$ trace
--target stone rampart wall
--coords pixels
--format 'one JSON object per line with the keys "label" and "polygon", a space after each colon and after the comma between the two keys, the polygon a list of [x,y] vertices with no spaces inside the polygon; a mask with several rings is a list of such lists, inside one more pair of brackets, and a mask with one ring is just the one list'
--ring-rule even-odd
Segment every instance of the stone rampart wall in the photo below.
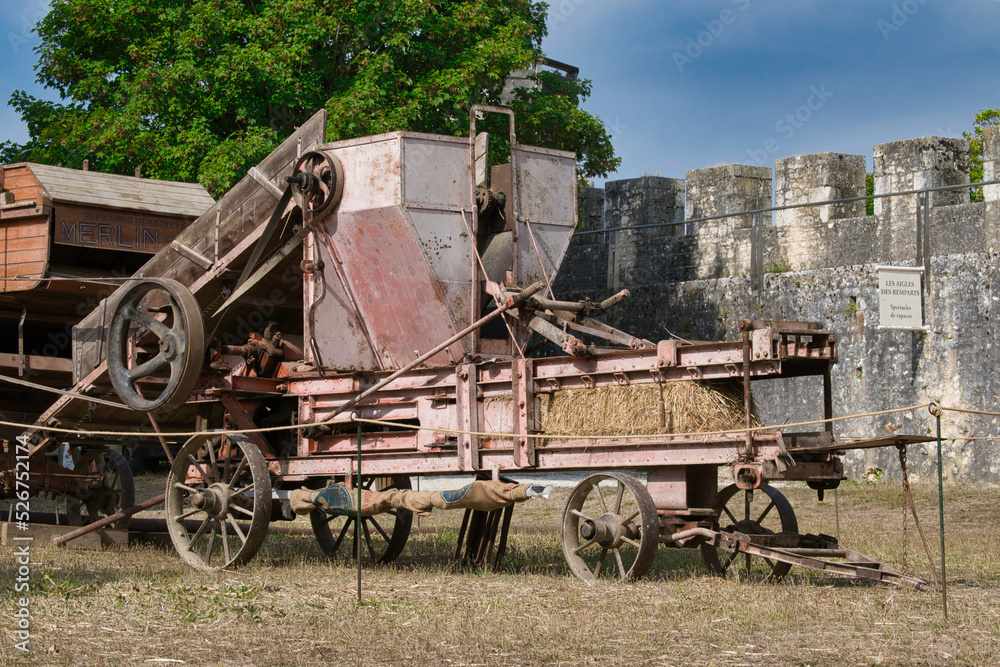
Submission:
{"label": "stone rampart wall", "polygon": [[[879,329],[877,266],[886,265],[914,266],[917,255],[917,196],[913,194],[875,200],[875,214],[867,217],[863,200],[758,213],[765,274],[760,297],[752,295],[750,272],[753,215],[747,214],[688,223],[684,221],[766,208],[865,196],[865,162],[862,156],[828,153],[779,159],[773,170],[733,164],[688,172],[685,179],[647,177],[607,183],[604,189],[580,193],[580,232],[638,225],[661,226],[576,236],[555,285],[558,298],[602,298],[628,287],[633,297],[604,317],[608,323],[654,341],[672,336],[695,340],[736,339],[738,319],[748,317],[820,321],[840,336],[840,358],[833,376],[835,415],[860,414],[932,401],[977,410],[1000,411],[1000,340],[992,323],[1000,314],[1000,186],[984,187],[985,202],[969,203],[969,189],[933,192],[927,229],[930,267],[924,299],[925,331],[915,332]],[[875,194],[968,183],[968,144],[962,139],[927,137],[878,145],[874,150]],[[945,434],[957,437],[945,443],[946,474],[950,480],[1000,483],[1000,440],[978,439],[1000,435],[1000,418],[946,413]],[[755,394],[764,424],[782,424],[821,417],[821,380],[805,379],[756,382]],[[929,413],[890,414],[844,422],[836,427],[837,435],[864,437],[902,433],[927,434],[934,424]],[[848,456],[848,473],[857,479],[871,465],[899,475],[895,449],[857,451]],[[1000,126],[986,132],[984,179],[1000,177]],[[935,459],[933,444],[910,447],[909,466],[919,477],[930,477]]]}

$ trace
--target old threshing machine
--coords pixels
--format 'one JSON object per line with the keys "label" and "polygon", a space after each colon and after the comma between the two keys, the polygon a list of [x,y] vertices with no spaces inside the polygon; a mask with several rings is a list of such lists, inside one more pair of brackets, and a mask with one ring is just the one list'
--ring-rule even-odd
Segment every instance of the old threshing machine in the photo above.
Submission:
{"label": "old threshing machine", "polygon": [[[744,320],[740,341],[704,343],[641,340],[596,319],[629,296],[624,291],[601,302],[560,300],[551,287],[577,222],[575,155],[517,143],[510,110],[476,106],[468,138],[401,132],[323,144],[324,113],[313,118],[82,322],[75,337],[76,386],[42,415],[32,431],[34,452],[64,437],[56,428],[66,428],[78,444],[108,440],[100,433],[156,429],[165,442],[188,439],[174,459],[166,490],[166,518],[174,545],[188,564],[209,569],[244,563],[254,556],[288,491],[360,477],[363,485],[408,487],[410,475],[461,474],[498,478],[528,471],[593,471],[571,493],[562,521],[562,542],[570,570],[583,579],[640,577],[650,568],[658,545],[700,548],[710,569],[725,573],[738,554],[755,555],[774,577],[796,564],[898,583],[918,581],[837,545],[832,538],[799,534],[794,512],[770,480],[804,480],[820,490],[835,487],[843,474],[832,429],[791,435],[753,428],[750,386],[770,378],[815,376],[825,397],[825,417],[830,417],[830,367],[836,360],[836,336],[813,323]],[[356,534],[367,557],[387,563],[401,553],[411,526],[406,511],[355,519],[315,511],[310,518],[319,543],[329,554],[352,553]],[[737,386],[738,424],[728,432],[682,432],[659,395],[681,381],[702,387]],[[604,419],[587,397],[639,388],[653,391],[652,427],[643,432],[605,433],[591,421]],[[501,558],[510,512],[467,516],[460,539],[474,558],[496,546]],[[510,161],[487,168],[484,138],[474,127],[483,112],[510,116]],[[585,406],[580,432],[554,430],[548,421],[558,401]],[[532,357],[538,341],[557,345],[564,356]],[[719,491],[716,477],[721,466],[731,466],[734,482]],[[113,389],[122,404],[91,401]]]}

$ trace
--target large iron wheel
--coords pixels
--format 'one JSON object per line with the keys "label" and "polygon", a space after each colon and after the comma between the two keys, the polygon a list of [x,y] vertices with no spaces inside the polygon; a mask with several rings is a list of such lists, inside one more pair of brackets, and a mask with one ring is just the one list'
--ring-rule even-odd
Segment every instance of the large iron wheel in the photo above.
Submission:
{"label": "large iron wheel", "polygon": [[573,489],[564,511],[562,523],[562,546],[567,563],[574,574],[585,581],[593,581],[603,577],[622,581],[639,579],[648,571],[654,559],[659,541],[659,519],[650,494],[636,478],[622,473],[608,473],[589,476]]}
{"label": "large iron wheel", "polygon": [[[770,485],[766,485],[754,491],[743,491],[733,484],[719,492],[715,508],[718,513],[718,520],[713,529],[724,532],[738,532],[749,535],[775,534],[781,532],[798,533],[797,520],[790,504],[782,493]],[[790,564],[744,554],[742,571],[749,578],[757,576],[767,581],[776,581],[788,573]],[[708,544],[702,544],[700,548],[703,560],[711,572],[723,576],[741,569],[737,554],[721,551]]]}
{"label": "large iron wheel", "polygon": [[[198,304],[191,292],[179,282],[168,279],[141,279],[126,287],[112,315],[108,338],[107,362],[110,379],[117,394],[125,404],[134,409],[147,412],[159,409],[171,410],[185,403],[198,378],[204,358],[204,327]],[[134,354],[130,341],[135,344]]]}
{"label": "large iron wheel", "polygon": [[[399,556],[406,544],[411,528],[413,514],[411,510],[399,508],[381,515],[361,517],[362,539],[362,558],[372,563],[390,563]],[[355,538],[357,519],[356,515],[347,516],[328,514],[317,508],[309,514],[315,536],[322,550],[332,559],[339,557],[356,558]],[[382,491],[393,489],[411,489],[410,478],[405,476],[363,478],[361,488]]]}
{"label": "large iron wheel", "polygon": [[[75,473],[89,476],[85,490],[75,497],[67,499],[67,512],[69,525],[85,525],[133,506],[135,502],[135,488],[132,472],[124,457],[116,451],[101,446],[89,450],[82,454],[74,466]],[[117,529],[128,529],[129,517],[124,517],[112,523],[111,527]]]}
{"label": "large iron wheel", "polygon": [[166,513],[168,530],[175,548],[184,561],[197,569],[210,571],[244,564],[251,560],[261,546],[268,531],[272,504],[270,479],[265,460],[257,446],[246,436],[238,434],[209,434],[192,437],[180,450],[168,475],[166,489]]}

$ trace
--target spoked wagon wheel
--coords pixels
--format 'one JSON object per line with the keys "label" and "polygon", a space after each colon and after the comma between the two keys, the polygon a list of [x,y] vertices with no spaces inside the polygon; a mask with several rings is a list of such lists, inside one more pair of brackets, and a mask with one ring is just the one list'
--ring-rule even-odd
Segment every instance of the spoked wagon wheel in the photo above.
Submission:
{"label": "spoked wagon wheel", "polygon": [[[98,447],[89,450],[81,455],[74,468],[76,473],[90,476],[86,489],[79,497],[67,499],[67,512],[70,525],[85,525],[135,505],[135,491],[133,475],[124,457],[116,451],[102,447]],[[117,529],[127,529],[129,518],[125,517],[114,522],[111,527]]]}
{"label": "spoked wagon wheel", "polygon": [[620,473],[595,474],[583,480],[572,492],[565,508],[562,523],[562,546],[569,567],[576,576],[586,581],[593,581],[603,577],[622,581],[639,579],[648,571],[655,556],[659,538],[659,519],[652,498],[644,486],[634,477]]}
{"label": "spoked wagon wheel", "polygon": [[247,563],[258,551],[268,531],[272,504],[270,479],[264,458],[257,446],[243,434],[213,434],[192,437],[182,448],[176,457],[167,479],[166,496],[167,526],[174,546],[184,561],[198,570],[215,570]]}
{"label": "spoked wagon wheel", "polygon": [[[394,561],[401,553],[408,539],[412,522],[412,511],[407,509],[395,509],[382,515],[361,517],[362,537],[362,558],[373,563],[388,563]],[[355,545],[356,515],[340,516],[328,514],[318,508],[310,513],[310,518],[317,541],[324,552],[332,559],[340,556],[344,558],[355,558],[358,552]],[[403,476],[363,478],[362,488],[383,491],[394,489],[411,489],[410,478]]]}
{"label": "spoked wagon wheel", "polygon": [[[198,378],[204,358],[204,327],[198,304],[191,292],[179,282],[168,279],[136,280],[125,289],[112,315],[109,331],[107,360],[109,376],[116,393],[127,406],[139,411],[168,410],[178,407],[186,401]],[[137,344],[134,351],[130,342]]]}
{"label": "spoked wagon wheel", "polygon": [[[782,532],[798,533],[797,520],[789,502],[782,493],[773,487],[766,485],[752,492],[740,490],[734,483],[719,492],[715,509],[718,513],[718,523],[714,526],[715,530],[726,532],[738,532],[749,535],[761,535]],[[788,573],[790,564],[744,554],[742,568],[748,577],[757,574],[767,581],[776,581]],[[703,560],[710,571],[721,576],[740,570],[737,555],[721,551],[710,545],[704,544],[700,547]]]}

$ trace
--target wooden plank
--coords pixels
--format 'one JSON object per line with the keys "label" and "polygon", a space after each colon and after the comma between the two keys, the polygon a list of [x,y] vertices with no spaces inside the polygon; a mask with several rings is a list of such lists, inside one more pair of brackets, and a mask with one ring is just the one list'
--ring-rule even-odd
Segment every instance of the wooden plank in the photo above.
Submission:
{"label": "wooden plank", "polygon": [[3,275],[5,280],[14,280],[18,276],[43,277],[47,264],[45,261],[24,261],[26,262],[9,263],[0,269],[0,275]]}
{"label": "wooden plank", "polygon": [[41,235],[24,236],[19,238],[13,237],[4,238],[3,228],[0,228],[0,244],[9,251],[22,250],[29,250],[46,249],[48,246],[48,240],[47,236]]}
{"label": "wooden plank", "polygon": [[21,265],[40,263],[44,266],[45,262],[45,257],[47,248],[45,244],[37,244],[33,247],[25,243],[21,245],[10,244],[4,248],[2,259],[7,273],[18,273],[12,268]]}
{"label": "wooden plank", "polygon": [[41,187],[38,181],[26,166],[20,166],[12,168],[8,167],[5,171],[4,180],[4,188],[8,190],[20,190],[33,189],[38,192],[41,192]]}
{"label": "wooden plank", "polygon": [[[33,370],[72,373],[73,367],[72,360],[58,357],[50,357],[35,355],[27,355],[27,368]],[[9,368],[19,368],[19,358],[17,354],[4,353],[0,353],[0,367]]]}
{"label": "wooden plank", "polygon": [[0,244],[5,239],[15,239],[38,238],[47,239],[48,235],[48,219],[42,216],[33,216],[33,217],[11,221],[4,220],[0,227]]}

